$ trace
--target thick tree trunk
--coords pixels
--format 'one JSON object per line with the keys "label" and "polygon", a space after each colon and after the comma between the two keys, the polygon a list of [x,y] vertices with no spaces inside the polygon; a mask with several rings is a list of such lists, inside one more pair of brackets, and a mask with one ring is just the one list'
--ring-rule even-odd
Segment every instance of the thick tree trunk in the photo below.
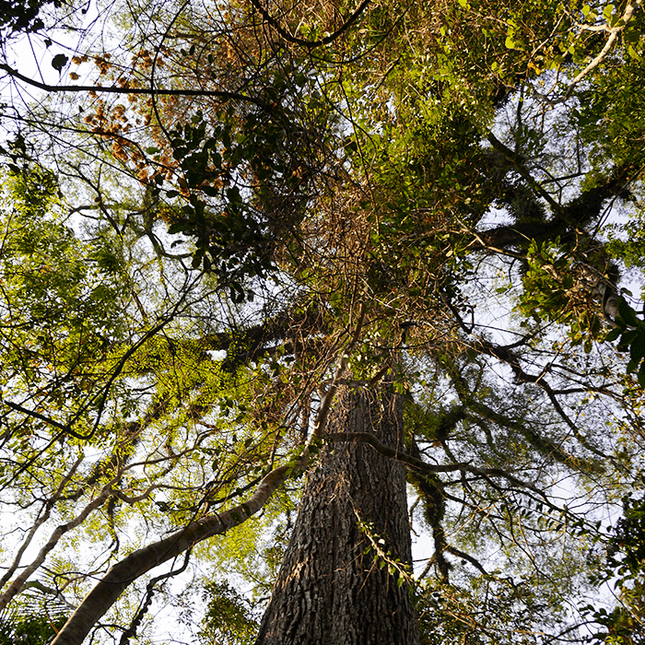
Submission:
{"label": "thick tree trunk", "polygon": [[[359,442],[345,442],[324,446],[316,467],[309,474],[295,526],[272,596],[261,625],[257,645],[416,645],[419,641],[417,621],[406,584],[398,587],[396,575],[388,574],[388,565],[381,568],[373,550],[364,553],[371,542],[365,531],[369,532],[374,542],[384,539],[383,551],[404,563],[412,561],[407,507],[405,466],[379,453],[369,445]],[[398,450],[403,450],[402,398],[384,389],[344,389],[339,391],[324,434],[343,432],[372,432],[383,444]]]}

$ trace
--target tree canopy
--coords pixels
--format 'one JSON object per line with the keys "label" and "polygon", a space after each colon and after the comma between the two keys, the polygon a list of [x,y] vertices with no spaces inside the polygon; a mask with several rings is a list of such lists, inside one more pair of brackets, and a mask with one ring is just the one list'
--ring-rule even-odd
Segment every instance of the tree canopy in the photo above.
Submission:
{"label": "tree canopy", "polygon": [[328,545],[347,541],[374,604],[361,606],[367,624],[386,598],[405,607],[406,643],[492,645],[600,642],[637,645],[644,643],[645,331],[642,282],[645,265],[645,19],[641,0],[587,3],[583,0],[302,1],[250,0],[143,2],[61,0],[9,5],[0,23],[1,71],[0,424],[0,642],[75,644],[95,642],[287,643],[287,631],[328,629],[280,607],[279,596],[297,594],[305,551],[322,563]]}

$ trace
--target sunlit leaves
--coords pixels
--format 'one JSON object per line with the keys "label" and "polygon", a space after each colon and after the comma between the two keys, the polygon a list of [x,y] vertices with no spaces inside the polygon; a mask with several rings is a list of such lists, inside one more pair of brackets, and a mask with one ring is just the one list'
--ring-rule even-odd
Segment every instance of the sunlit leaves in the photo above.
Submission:
{"label": "sunlit leaves", "polygon": [[125,330],[120,315],[120,304],[126,292],[122,270],[124,261],[121,252],[109,236],[98,235],[93,239],[82,243],[70,226],[62,221],[56,208],[58,186],[49,171],[36,167],[5,178],[4,193],[11,196],[12,209],[3,211],[2,296],[2,340],[5,365],[23,373],[26,383],[36,374],[75,381],[80,388],[84,378],[91,378],[85,366],[107,352],[110,345],[121,339]]}

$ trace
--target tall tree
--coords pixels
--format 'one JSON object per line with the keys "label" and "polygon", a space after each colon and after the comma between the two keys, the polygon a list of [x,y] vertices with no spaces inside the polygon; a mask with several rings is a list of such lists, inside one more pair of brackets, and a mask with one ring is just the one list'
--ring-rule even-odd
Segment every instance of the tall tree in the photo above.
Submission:
{"label": "tall tree", "polygon": [[[153,593],[198,556],[236,570],[272,596],[258,630],[257,643],[396,642],[540,643],[563,638],[583,642],[582,625],[595,617],[575,609],[608,572],[595,545],[616,545],[605,524],[614,521],[626,492],[638,499],[642,485],[642,388],[645,384],[645,323],[620,292],[623,267],[642,262],[642,113],[643,18],[641,4],[472,1],[404,4],[384,0],[358,3],[253,1],[226,4],[166,3],[162,7],[109,4],[123,36],[112,47],[52,53],[53,69],[74,81],[49,84],[3,62],[7,80],[71,97],[13,110],[5,191],[2,311],[5,489],[30,526],[7,565],[1,602],[11,608],[38,578],[42,602],[75,606],[55,643],[80,643],[106,620],[121,628],[121,643],[144,633]],[[614,625],[625,644],[639,632],[639,567],[623,582],[624,610],[613,623],[596,614],[598,625]],[[413,577],[405,480],[418,499],[410,512],[414,528],[427,534],[432,554]],[[268,535],[267,563],[283,548],[278,568],[251,573],[240,561]],[[232,531],[245,546],[206,550],[205,539]],[[625,504],[626,559],[633,564],[634,502]],[[229,613],[247,641],[250,620]],[[228,586],[207,586],[231,606]],[[298,496],[301,504],[291,531],[281,531],[290,518]],[[40,552],[28,561],[27,547],[40,539]],[[167,561],[173,567],[152,578],[147,574]],[[605,339],[618,339],[628,361]]]}
{"label": "tall tree", "polygon": [[[418,643],[417,627],[409,591],[410,536],[407,509],[405,467],[394,459],[374,452],[369,445],[355,442],[325,446],[308,477],[295,525],[258,637],[259,643],[309,642],[332,643]],[[327,425],[329,435],[345,434],[373,436],[395,453],[404,451],[403,402],[401,395],[380,392],[375,388],[353,391],[346,386],[336,397],[333,413]]]}

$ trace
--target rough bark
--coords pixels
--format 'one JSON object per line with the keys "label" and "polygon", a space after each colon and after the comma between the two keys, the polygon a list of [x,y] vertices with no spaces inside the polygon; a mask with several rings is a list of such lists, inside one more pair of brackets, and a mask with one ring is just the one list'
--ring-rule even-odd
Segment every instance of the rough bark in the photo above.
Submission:
{"label": "rough bark", "polygon": [[[407,508],[405,467],[398,461],[380,453],[364,441],[328,444],[322,449],[317,466],[309,474],[295,526],[272,596],[261,625],[257,645],[416,645],[419,641],[417,621],[406,584],[398,587],[396,575],[388,574],[388,565],[381,568],[373,550],[365,553],[371,542],[366,530],[374,541],[384,540],[383,551],[404,563],[411,562],[411,548]],[[338,393],[324,434],[372,432],[387,447],[403,450],[402,398],[383,389],[352,389],[345,387]]]}

